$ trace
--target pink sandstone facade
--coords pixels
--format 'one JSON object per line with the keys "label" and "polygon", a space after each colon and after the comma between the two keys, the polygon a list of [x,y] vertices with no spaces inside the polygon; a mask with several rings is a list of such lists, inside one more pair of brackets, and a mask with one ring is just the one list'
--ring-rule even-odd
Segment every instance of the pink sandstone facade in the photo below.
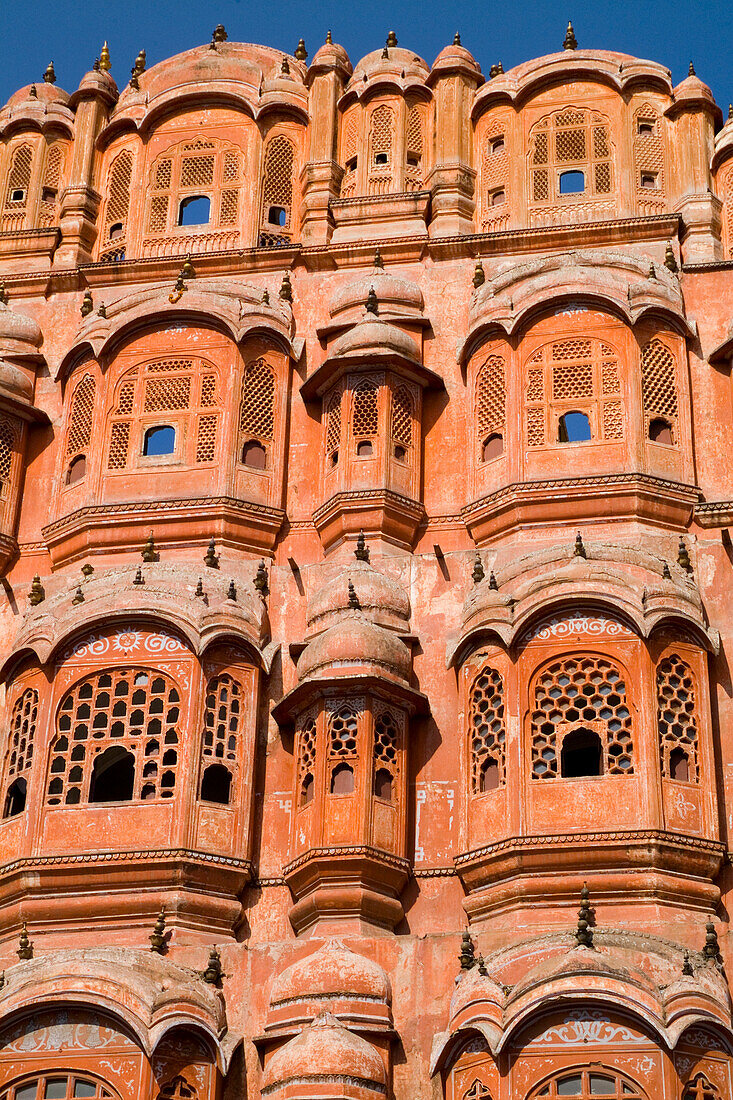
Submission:
{"label": "pink sandstone facade", "polygon": [[58,88],[52,68],[0,109],[0,561],[2,565],[0,808],[0,1100],[342,1100],[732,1099],[733,1035],[729,981],[733,786],[733,404],[733,130],[694,71],[676,87],[662,64],[576,46],[571,27],[559,52],[485,76],[457,35],[431,66],[390,38],[355,65],[330,37],[313,57],[230,41],[220,26],[209,43],[114,82],[107,48],[71,95]]}

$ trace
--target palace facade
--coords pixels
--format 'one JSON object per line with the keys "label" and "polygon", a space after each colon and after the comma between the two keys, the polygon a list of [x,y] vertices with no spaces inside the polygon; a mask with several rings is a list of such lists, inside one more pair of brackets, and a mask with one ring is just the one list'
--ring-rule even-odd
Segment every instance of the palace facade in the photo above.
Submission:
{"label": "palace facade", "polygon": [[312,57],[232,41],[221,25],[204,45],[115,81],[107,46],[72,94],[57,86],[53,65],[0,109],[0,662],[0,1100],[535,1100],[565,1096],[622,1100],[732,1100],[733,1032],[729,979],[733,786],[733,129],[694,70],[677,85],[660,63],[578,47],[571,26],[560,51],[487,76],[457,35],[430,66],[393,36],[354,65],[330,36]]}

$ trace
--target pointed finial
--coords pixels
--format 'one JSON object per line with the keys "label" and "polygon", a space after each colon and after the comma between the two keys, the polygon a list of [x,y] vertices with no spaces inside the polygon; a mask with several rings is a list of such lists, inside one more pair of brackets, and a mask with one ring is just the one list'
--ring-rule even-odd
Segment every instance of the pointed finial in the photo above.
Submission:
{"label": "pointed finial", "polygon": [[678,271],[678,266],[671,242],[669,240],[666,245],[665,254],[664,265],[670,272],[675,273]]}
{"label": "pointed finial", "polygon": [[72,605],[77,605],[84,602],[85,598],[81,586],[78,586],[74,595],[72,599]]}
{"label": "pointed finial", "polygon": [[683,959],[682,974],[686,976],[694,976],[694,971],[691,963],[689,954],[688,950],[685,950]]}
{"label": "pointed finial", "polygon": [[88,316],[93,310],[93,299],[91,290],[87,289],[84,294],[80,310],[81,316],[84,317]]}
{"label": "pointed finial", "polygon": [[501,60],[500,59],[497,65],[497,75],[503,75],[504,71],[503,64]]}
{"label": "pointed finial", "polygon": [[348,580],[348,607],[352,609],[359,609],[361,607],[358,596],[352,583],[351,579]]}
{"label": "pointed finial", "polygon": [[304,39],[300,37],[295,51],[294,52],[294,57],[298,60],[303,62],[308,58],[308,53],[305,44]]}
{"label": "pointed finial", "polygon": [[488,976],[488,972],[483,955],[479,953],[478,960],[478,971],[480,975],[484,977]]}
{"label": "pointed finial", "polygon": [[686,573],[692,573],[692,565],[686,545],[683,538],[680,537],[678,546],[677,563]]}
{"label": "pointed finial", "polygon": [[230,579],[227,591],[227,599],[229,600],[236,601],[237,597],[237,592],[235,583],[234,578]]}
{"label": "pointed finial", "polygon": [[357,539],[356,547],[354,553],[356,560],[361,561],[369,562],[370,558],[370,551],[366,544],[365,538],[363,530],[360,530]]}
{"label": "pointed finial", "polygon": [[266,597],[269,592],[267,569],[263,560],[261,560],[258,567],[253,583],[255,588],[262,598]]}
{"label": "pointed finial", "polygon": [[[388,60],[389,58],[389,53],[387,45],[385,45],[383,49],[381,57],[382,57],[382,59]],[[366,73],[365,75],[365,80],[366,78]]]}
{"label": "pointed finial", "polygon": [[733,103],[730,103],[729,106],[728,117],[728,121],[733,120]]}
{"label": "pointed finial", "polygon": [[142,48],[138,54],[135,61],[135,70],[138,75],[145,72],[146,65],[146,51]]}
{"label": "pointed finial", "polygon": [[695,69],[692,61],[690,61],[689,66],[688,73],[688,77],[691,77],[696,75]]}
{"label": "pointed finial", "polygon": [[0,974],[0,989],[4,988],[5,984],[5,971],[3,970]]}
{"label": "pointed finial", "polygon": [[498,584],[496,580],[495,573],[491,569],[489,577],[489,589],[493,591],[498,591]]}
{"label": "pointed finial", "polygon": [[35,84],[30,85],[29,96],[32,98],[37,98],[37,90]]}
{"label": "pointed finial", "polygon": [[94,572],[94,568],[91,563],[86,562],[81,568],[81,572],[85,580],[88,580],[92,576]]}
{"label": "pointed finial", "polygon": [[208,545],[204,560],[205,565],[211,568],[218,569],[219,567],[219,557],[216,553],[215,539],[212,537]]}
{"label": "pointed finial", "polygon": [[45,83],[54,84],[56,83],[56,76],[53,61],[50,61],[46,69],[43,74],[43,79]]}
{"label": "pointed finial", "polygon": [[7,306],[8,300],[8,295],[6,291],[4,282],[0,282],[0,303]]}
{"label": "pointed finial", "polygon": [[145,585],[145,580],[140,566],[138,566],[132,583],[136,586]]}
{"label": "pointed finial", "polygon": [[489,71],[489,75],[490,79],[494,79],[498,74],[498,67],[496,64],[492,64]]}
{"label": "pointed finial", "polygon": [[197,583],[195,591],[195,596],[202,599],[205,595],[202,579],[203,578],[199,577]]}
{"label": "pointed finial", "polygon": [[379,247],[376,248],[374,258],[373,265],[375,269],[382,270],[384,269],[384,264],[382,256]]}
{"label": "pointed finial", "polygon": [[211,47],[214,48],[219,44],[228,40],[228,34],[223,24],[218,24],[215,28],[212,34],[212,40]]}
{"label": "pointed finial", "polygon": [[577,41],[571,21],[569,20],[563,44],[563,48],[566,50],[576,50],[578,45]]}
{"label": "pointed finial", "polygon": [[290,68],[289,63],[286,57],[283,57],[281,64],[281,73],[284,75],[290,75]]}
{"label": "pointed finial", "polygon": [[477,584],[484,580],[485,574],[484,567],[479,553],[477,552],[475,557],[472,575],[473,583]]}
{"label": "pointed finial", "polygon": [[93,71],[98,72],[100,71],[100,60],[97,56],[94,61],[92,67]]}
{"label": "pointed finial", "polygon": [[591,927],[592,913],[589,903],[589,892],[586,884],[584,883],[581,893],[581,904],[578,913],[578,920],[575,935],[576,941],[579,946],[593,947],[593,935]]}
{"label": "pointed finial", "polygon": [[28,960],[33,958],[33,942],[29,939],[26,922],[23,920],[19,940],[19,946],[17,950],[17,954],[20,960]]}
{"label": "pointed finial", "polygon": [[663,579],[670,580],[672,579],[670,570],[668,562],[664,559],[663,566],[662,575]]}
{"label": "pointed finial", "polygon": [[325,42],[326,44],[331,45],[333,44],[332,35],[332,33],[330,29],[327,32]]}
{"label": "pointed finial", "polygon": [[656,280],[657,276],[656,275],[655,267],[653,262],[651,262],[648,273],[648,280]]}
{"label": "pointed finial", "polygon": [[131,70],[131,74],[129,82],[129,87],[135,90],[139,90],[140,86],[139,83],[137,70],[134,66]]}
{"label": "pointed finial", "polygon": [[279,292],[280,299],[289,303],[292,303],[293,299],[293,294],[289,271],[285,270],[283,276]]}
{"label": "pointed finial", "polygon": [[703,952],[705,958],[719,964],[720,958],[719,942],[715,926],[712,920],[706,921],[706,934]]}
{"label": "pointed finial", "polygon": [[32,580],[28,596],[29,602],[31,606],[36,606],[45,600],[45,590],[41,582],[38,574],[36,574]]}
{"label": "pointed finial", "polygon": [[485,273],[481,259],[478,258],[475,265],[473,277],[473,286],[476,290],[485,283]]}
{"label": "pointed finial", "polygon": [[165,914],[165,906],[162,906],[159,914],[156,920],[153,931],[149,937],[151,946],[150,950],[161,955],[165,944],[165,929],[166,925]]}
{"label": "pointed finial", "polygon": [[392,30],[390,30],[387,37],[386,42],[386,46],[389,48],[397,47],[398,41],[395,32]]}
{"label": "pointed finial", "polygon": [[458,46],[462,45],[461,44],[461,40],[460,33],[456,32],[454,36],[453,43],[453,45]]}
{"label": "pointed finial", "polygon": [[575,539],[573,555],[574,557],[587,558],[587,553],[580,532],[578,532]]}
{"label": "pointed finial", "polygon": [[476,963],[474,946],[469,933],[467,929],[462,935],[461,948],[459,955],[460,966],[462,970],[470,970]]}
{"label": "pointed finial", "polygon": [[196,274],[193,264],[192,265],[190,254],[186,254],[180,275],[185,279],[191,279],[195,278]]}
{"label": "pointed finial", "polygon": [[105,40],[100,54],[99,63],[100,70],[107,72],[111,69],[110,53],[107,41]]}
{"label": "pointed finial", "polygon": [[209,956],[208,964],[202,975],[204,982],[216,986],[220,984],[223,974],[220,953],[216,947],[213,947]]}
{"label": "pointed finial", "polygon": [[270,305],[270,299],[269,292],[266,287],[263,292],[263,296],[262,301],[264,305]]}
{"label": "pointed finial", "polygon": [[149,563],[158,561],[159,557],[156,551],[155,546],[153,532],[151,531],[141,552],[143,562]]}
{"label": "pointed finial", "polygon": [[107,316],[105,302],[101,302],[99,307],[97,311],[97,315],[101,318],[106,319]]}
{"label": "pointed finial", "polygon": [[365,306],[366,312],[374,315],[378,315],[378,301],[376,293],[373,286],[371,286],[366,299]]}

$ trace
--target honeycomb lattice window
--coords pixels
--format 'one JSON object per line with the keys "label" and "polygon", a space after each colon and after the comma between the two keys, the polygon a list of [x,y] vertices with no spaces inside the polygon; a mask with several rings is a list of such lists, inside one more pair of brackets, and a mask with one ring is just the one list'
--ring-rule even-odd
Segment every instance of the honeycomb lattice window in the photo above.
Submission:
{"label": "honeycomb lattice window", "polygon": [[699,782],[699,760],[698,731],[694,680],[691,669],[681,657],[674,653],[658,664],[656,677],[659,739],[662,774],[668,778],[685,778],[692,782]]}
{"label": "honeycomb lattice window", "polygon": [[28,203],[28,193],[30,188],[33,156],[33,150],[29,144],[23,144],[15,149],[12,155],[8,177],[5,198],[5,211],[20,211],[25,209]]}
{"label": "honeycomb lattice window", "polygon": [[341,197],[347,199],[356,195],[359,145],[359,122],[361,115],[361,107],[356,105],[349,108],[343,118],[342,128],[341,161],[344,168],[344,174],[341,185]]}
{"label": "honeycomb lattice window", "polygon": [[328,731],[327,735],[328,753],[328,764],[330,775],[330,794],[349,794],[353,792],[355,784],[355,772],[359,751],[358,725],[361,708],[352,703],[334,704],[328,711]]}
{"label": "honeycomb lattice window", "polygon": [[126,245],[133,167],[133,153],[129,150],[122,150],[113,160],[109,170],[107,184],[107,201],[104,220],[103,251],[101,259],[124,259],[126,255]]}
{"label": "honeycomb lattice window", "polygon": [[728,259],[733,258],[733,163],[730,163],[726,170],[722,173],[718,187],[720,197],[723,203],[722,218],[723,222],[725,246],[725,255]]}
{"label": "honeycomb lattice window", "polygon": [[[48,805],[79,804],[96,801],[139,800],[171,798],[175,790],[181,720],[180,696],[175,684],[167,674],[149,669],[131,667],[105,670],[82,679],[65,695],[59,710],[57,734],[52,744],[46,798]],[[120,790],[121,798],[101,797],[102,755],[108,760],[131,758],[133,768],[130,786]],[[97,760],[101,768],[95,770]]]}
{"label": "honeycomb lattice window", "polygon": [[627,702],[626,685],[619,669],[606,658],[588,655],[569,658],[550,664],[536,679],[534,691],[534,707],[532,717],[532,779],[555,778],[558,774],[558,762],[564,737],[576,730],[587,730],[599,736],[603,751],[603,773],[631,776],[634,772],[631,712]]}
{"label": "honeycomb lattice window", "polygon": [[470,732],[471,786],[473,795],[505,785],[505,747],[506,739],[503,679],[498,671],[487,665],[483,667],[473,681],[470,690],[469,716]]}
{"label": "honeycomb lattice window", "polygon": [[[120,471],[138,467],[142,449],[142,437],[146,429],[160,423],[172,424],[183,443],[177,453],[183,465],[214,463],[219,439],[220,410],[216,372],[211,364],[196,357],[181,357],[153,361],[129,369],[118,382],[110,420],[110,434],[106,465],[109,471]],[[131,447],[132,439],[139,440],[139,446]]]}
{"label": "honeycomb lattice window", "polygon": [[382,711],[376,718],[374,726],[374,793],[380,798],[386,801],[392,801],[399,768],[399,751],[401,740],[401,723],[390,711]]}
{"label": "honeycomb lattice window", "polygon": [[673,443],[678,441],[677,421],[678,415],[678,401],[675,359],[671,352],[659,339],[655,338],[642,348],[641,355],[643,408],[647,434],[651,421],[660,417],[669,423],[672,433]]}
{"label": "honeycomb lattice window", "polygon": [[270,139],[265,147],[260,243],[262,247],[288,243],[293,239],[294,219],[295,155],[295,146],[285,135],[280,134]]}
{"label": "honeycomb lattice window", "polygon": [[[609,121],[593,110],[570,107],[542,118],[533,128],[530,135],[530,194],[532,203],[564,203],[612,194],[614,187],[613,169]],[[584,187],[570,194],[563,193],[561,179],[565,171],[583,172]]]}
{"label": "honeycomb lattice window", "polygon": [[479,461],[483,461],[483,448],[489,436],[497,434],[503,436],[505,431],[506,399],[505,376],[505,363],[503,357],[491,354],[480,367],[476,377],[475,403],[476,413],[476,426]]}
{"label": "honeycomb lattice window", "polygon": [[53,225],[57,221],[58,205],[63,167],[65,158],[65,148],[57,141],[47,149],[42,185],[39,213],[39,227],[47,227]]}
{"label": "honeycomb lattice window", "polygon": [[243,446],[252,441],[256,441],[267,449],[274,439],[275,399],[275,372],[265,359],[260,357],[246,365],[243,376],[239,416],[240,454]]}
{"label": "honeycomb lattice window", "polygon": [[646,102],[633,113],[633,147],[637,202],[640,214],[651,215],[665,212],[667,207],[666,200],[665,158],[662,120],[653,106]]}
{"label": "honeycomb lattice window", "polygon": [[387,194],[393,189],[393,154],[395,119],[393,110],[385,104],[381,104],[372,110],[370,117],[369,140],[368,194]]}
{"label": "honeycomb lattice window", "polygon": [[373,380],[365,380],[356,384],[353,394],[352,425],[352,433],[355,438],[373,437],[377,434],[379,426],[379,404],[378,400],[379,386]]}
{"label": "honeycomb lattice window", "polygon": [[422,187],[424,174],[423,159],[424,155],[423,118],[423,110],[416,105],[409,107],[407,116],[406,141],[405,191],[418,191]]}
{"label": "honeycomb lattice window", "polygon": [[304,720],[298,734],[298,788],[300,805],[307,805],[311,800],[314,793],[316,754],[316,741],[317,731],[315,718],[310,714]]}
{"label": "honeycomb lattice window", "polygon": [[202,774],[208,765],[217,764],[224,766],[230,777],[228,787],[228,802],[232,800],[233,786],[239,751],[240,725],[242,720],[243,686],[241,682],[229,674],[223,673],[212,678],[207,686],[202,743]]}
{"label": "honeycomb lattice window", "polygon": [[392,392],[391,413],[391,433],[393,442],[404,447],[412,447],[413,406],[412,397],[407,386],[400,385]]}
{"label": "honeycomb lattice window", "polygon": [[6,497],[6,490],[11,474],[14,453],[16,448],[17,438],[16,428],[13,422],[4,416],[0,416],[0,497]]}
{"label": "honeycomb lattice window", "polygon": [[[219,140],[201,138],[194,141],[183,142],[168,150],[155,161],[150,171],[150,188],[145,229],[147,235],[166,235],[166,241],[149,243],[143,254],[165,255],[180,252],[176,244],[179,234],[184,238],[185,251],[200,251],[208,247],[230,248],[240,240],[237,228],[239,209],[239,196],[242,184],[242,154],[236,147]],[[200,225],[182,225],[181,210],[183,201],[200,197],[209,199],[210,220]],[[217,230],[228,230],[224,235]]]}
{"label": "honeycomb lattice window", "polygon": [[342,424],[342,407],[343,389],[339,386],[329,396],[326,408],[326,453],[334,466],[338,461],[341,442]]}
{"label": "honeycomb lattice window", "polygon": [[31,768],[33,759],[34,741],[38,717],[38,694],[36,690],[29,688],[22,693],[13,706],[6,760],[4,789],[17,777]]}
{"label": "honeycomb lattice window", "polygon": [[560,418],[567,412],[578,411],[587,415],[590,424],[597,426],[590,438],[613,443],[624,439],[624,406],[621,393],[618,359],[614,349],[597,339],[576,338],[551,343],[541,348],[532,356],[526,375],[525,402],[527,446],[537,447],[560,443]]}
{"label": "honeycomb lattice window", "polygon": [[480,186],[481,204],[481,227],[484,232],[494,231],[506,227],[509,217],[509,152],[505,122],[494,119],[488,125],[483,138],[481,161],[481,182]]}
{"label": "honeycomb lattice window", "polygon": [[71,400],[66,446],[66,458],[67,462],[75,456],[86,452],[91,441],[93,424],[96,389],[95,379],[89,374],[85,374],[74,389]]}

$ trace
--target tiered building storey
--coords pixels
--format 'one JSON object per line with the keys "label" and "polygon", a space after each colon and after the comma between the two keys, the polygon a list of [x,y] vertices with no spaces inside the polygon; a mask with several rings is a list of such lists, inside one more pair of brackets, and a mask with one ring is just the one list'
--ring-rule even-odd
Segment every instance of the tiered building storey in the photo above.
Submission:
{"label": "tiered building storey", "polygon": [[618,53],[578,48],[571,27],[560,51],[486,77],[458,36],[430,66],[394,38],[355,64],[331,38],[311,57],[231,41],[219,26],[211,42],[114,82],[107,48],[71,95],[57,86],[52,66],[0,110],[0,513],[2,701],[0,803],[0,1100],[531,1100],[560,1097],[660,1100],[731,1100],[733,1035],[728,977],[733,791],[733,403],[733,130],[694,71],[675,87],[665,66]]}

